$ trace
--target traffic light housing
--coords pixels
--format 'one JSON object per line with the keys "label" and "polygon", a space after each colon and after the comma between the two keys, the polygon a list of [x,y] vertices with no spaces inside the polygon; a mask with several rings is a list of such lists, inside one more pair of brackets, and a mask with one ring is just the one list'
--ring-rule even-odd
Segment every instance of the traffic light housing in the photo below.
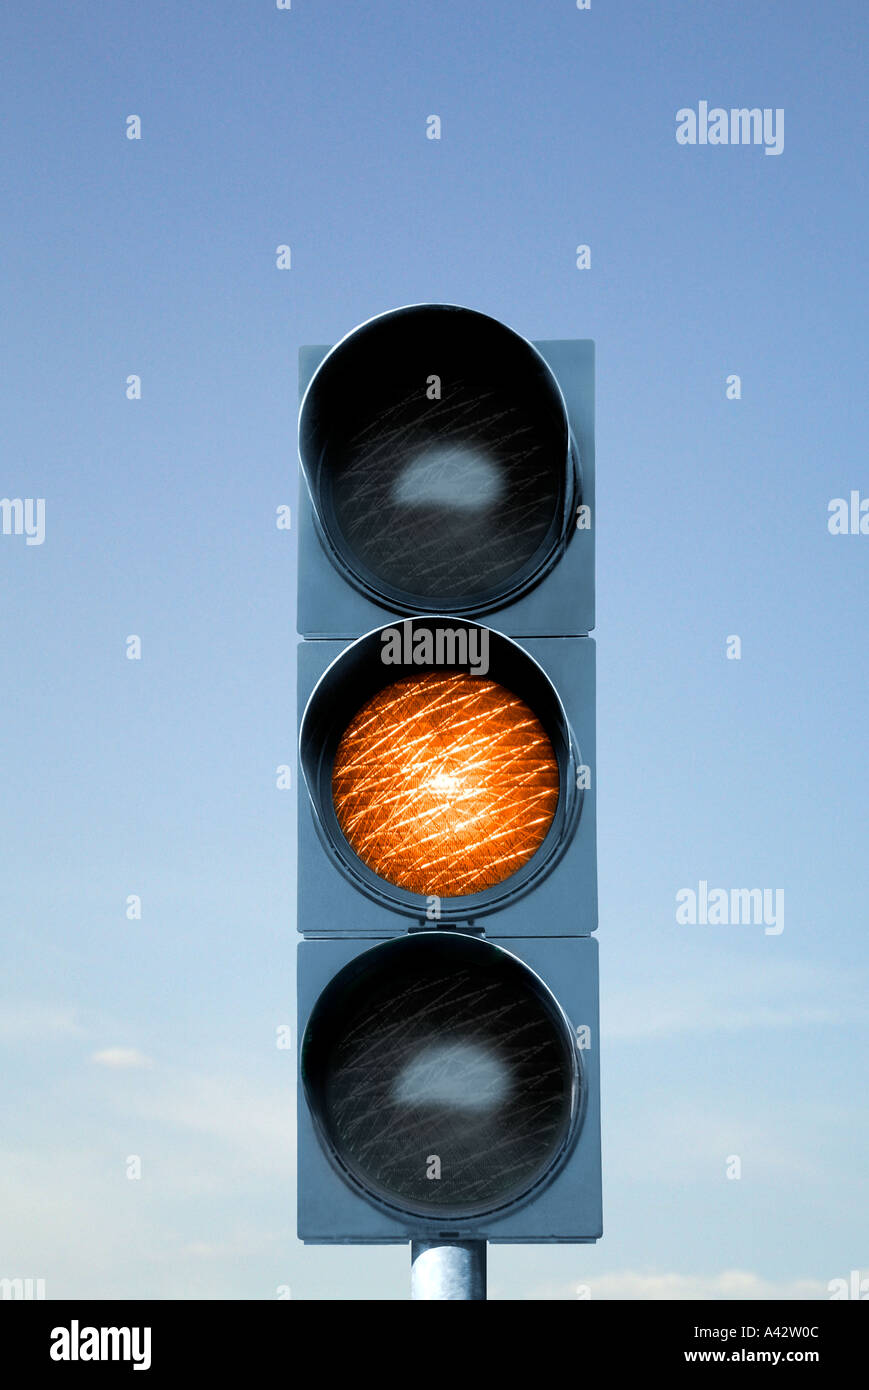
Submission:
{"label": "traffic light housing", "polygon": [[[437,612],[487,620],[507,635],[584,636],[594,628],[594,344],[586,340],[529,342],[492,318],[457,306],[417,305],[379,315],[332,346],[302,347],[299,358],[300,395],[299,453],[306,486],[300,488],[298,626],[303,637],[356,637],[398,616]],[[388,547],[388,557],[378,565],[377,555]]]}
{"label": "traffic light housing", "polygon": [[[356,938],[305,940],[299,946],[299,1015],[302,1037],[299,1109],[299,1236],[309,1243],[397,1243],[426,1238],[487,1240],[494,1243],[592,1243],[601,1233],[601,1206],[597,943],[593,938],[539,937],[517,940],[435,930],[375,941]],[[425,996],[407,1008],[399,1036],[385,1049],[391,1015],[377,1018],[387,1004],[393,1015],[406,1001],[408,975],[418,968]],[[372,1056],[352,1043],[366,1004],[378,1023],[369,1036]],[[515,1027],[508,1026],[503,999],[513,987],[517,996]],[[536,1002],[544,1026],[529,1027],[522,1006]],[[347,1082],[330,1097],[329,1076],[343,1065]],[[474,989],[473,967],[477,953],[498,957],[496,966],[485,960]],[[521,1181],[509,1186],[498,1158],[521,1171]],[[458,1003],[443,995],[448,971],[457,982]],[[500,1102],[518,1072],[511,1106]],[[500,1005],[497,1013],[480,1006],[492,994]],[[408,953],[407,964],[387,958],[390,950]],[[388,992],[393,971],[402,985],[395,997]],[[542,1074],[546,1091],[543,1106],[537,1092]],[[425,1190],[438,1192],[438,1202],[423,1199]],[[523,1025],[532,1038],[525,1047]],[[499,1048],[498,1026],[506,1036]]]}
{"label": "traffic light housing", "polygon": [[[390,623],[350,643],[334,638],[299,644],[298,659],[300,725],[299,886],[299,930],[306,935],[386,936],[419,925],[476,923],[501,936],[584,935],[597,926],[595,806],[595,648],[592,639],[512,638],[481,625],[434,614]],[[547,834],[533,856],[505,879],[470,893],[444,894],[436,877],[413,891],[375,871],[353,850],[335,812],[333,770],[340,741],[355,714],[378,695],[430,669],[416,664],[388,665],[381,660],[392,632],[413,655],[415,635],[440,632],[478,634],[477,647],[488,646],[487,674],[465,676],[469,689],[495,686],[517,695],[540,723],[557,765],[558,792]],[[442,787],[446,754],[440,749],[429,767],[417,758],[419,775],[435,782],[435,794],[443,800],[447,820],[463,807],[464,785]],[[445,775],[472,780],[472,793],[487,779],[490,759],[477,756],[469,767]],[[380,712],[379,726],[395,743],[395,760],[408,759],[399,742],[399,724],[393,734]],[[411,784],[399,789],[409,801],[426,789]]]}
{"label": "traffic light housing", "polygon": [[299,915],[299,1235],[315,1243],[458,1240],[518,1242],[594,1241],[601,1234],[595,813],[594,534],[594,360],[589,341],[530,343],[494,319],[456,306],[415,305],[376,317],[330,348],[301,349],[299,449],[304,479],[299,511]]}

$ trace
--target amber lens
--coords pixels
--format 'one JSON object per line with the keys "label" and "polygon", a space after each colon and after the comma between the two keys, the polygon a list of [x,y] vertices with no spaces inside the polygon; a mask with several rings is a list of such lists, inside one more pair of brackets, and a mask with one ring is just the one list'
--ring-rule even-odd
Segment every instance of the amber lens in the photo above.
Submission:
{"label": "amber lens", "polygon": [[439,672],[401,680],[380,691],[353,717],[338,746],[332,774],[333,802],[340,827],[357,856],[377,875],[413,893],[449,897],[474,894],[496,885],[522,867],[540,847],[554,816],[559,788],[557,760],[543,726],[525,702],[495,682],[468,674]]}

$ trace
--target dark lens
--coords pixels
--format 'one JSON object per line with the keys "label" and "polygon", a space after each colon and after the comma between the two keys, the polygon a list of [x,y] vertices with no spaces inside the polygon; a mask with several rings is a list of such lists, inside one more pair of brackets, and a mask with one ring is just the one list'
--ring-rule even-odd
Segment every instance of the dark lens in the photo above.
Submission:
{"label": "dark lens", "polygon": [[303,1069],[309,1097],[337,1157],[368,1191],[403,1209],[420,1214],[468,1215],[496,1208],[524,1193],[549,1169],[565,1143],[575,1103],[572,1041],[565,1021],[538,978],[510,954],[473,938],[440,932],[424,933],[373,948],[344,970],[321,997],[306,1035]]}
{"label": "dark lens", "polygon": [[[568,432],[560,397],[548,371],[527,343],[495,320],[468,311],[429,306],[397,313],[358,330],[324,365],[314,383],[302,434],[303,452],[316,454],[320,514],[348,565],[371,587],[412,600],[437,600],[440,605],[483,601],[518,582],[547,555],[560,536],[568,453]],[[320,433],[315,422],[328,416],[329,429]]]}
{"label": "dark lens", "polygon": [[504,401],[497,389],[483,395],[468,379],[449,379],[444,399],[428,403],[417,382],[395,381],[396,394],[404,390],[404,398],[389,403],[388,418],[372,421],[349,440],[342,455],[330,458],[335,516],[349,549],[374,574],[392,587],[430,598],[454,599],[502,586],[535,555],[553,522],[559,497],[559,482],[552,457],[542,448],[527,409]]}

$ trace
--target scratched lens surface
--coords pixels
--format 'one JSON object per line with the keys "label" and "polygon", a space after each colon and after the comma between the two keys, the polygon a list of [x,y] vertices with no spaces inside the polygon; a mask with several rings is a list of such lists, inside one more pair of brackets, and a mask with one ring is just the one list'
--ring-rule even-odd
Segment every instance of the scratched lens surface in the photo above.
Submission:
{"label": "scratched lens surface", "polygon": [[477,893],[498,884],[522,867],[540,847],[555,814],[559,788],[557,760],[543,727],[526,702],[494,681],[465,673],[435,672],[398,681],[381,691],[361,708],[342,735],[333,766],[332,789],[337,821],[354,852],[377,875],[413,893],[451,897]]}
{"label": "scratched lens surface", "polygon": [[337,523],[347,547],[373,575],[405,593],[451,601],[499,589],[534,558],[557,514],[565,460],[521,398],[506,399],[503,387],[487,390],[477,382],[452,382],[448,399],[434,405],[420,392],[415,378],[405,397],[392,402],[348,440],[343,450],[329,449],[332,498]]}
{"label": "scratched lens surface", "polygon": [[333,980],[318,1005],[303,1046],[303,1078],[306,1089],[339,1160],[366,1189],[406,1210],[454,1217],[503,1205],[525,1192],[546,1173],[559,1154],[570,1127],[573,1101],[573,1043],[566,1025],[538,979],[513,957],[460,933],[422,932],[367,952]]}

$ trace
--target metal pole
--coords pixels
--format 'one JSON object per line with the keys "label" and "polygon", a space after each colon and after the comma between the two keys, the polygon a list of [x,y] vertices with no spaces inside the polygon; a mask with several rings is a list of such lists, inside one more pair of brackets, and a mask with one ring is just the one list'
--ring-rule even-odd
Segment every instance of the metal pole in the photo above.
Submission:
{"label": "metal pole", "polygon": [[411,1300],[486,1300],[486,1264],[487,1246],[485,1241],[411,1241]]}

